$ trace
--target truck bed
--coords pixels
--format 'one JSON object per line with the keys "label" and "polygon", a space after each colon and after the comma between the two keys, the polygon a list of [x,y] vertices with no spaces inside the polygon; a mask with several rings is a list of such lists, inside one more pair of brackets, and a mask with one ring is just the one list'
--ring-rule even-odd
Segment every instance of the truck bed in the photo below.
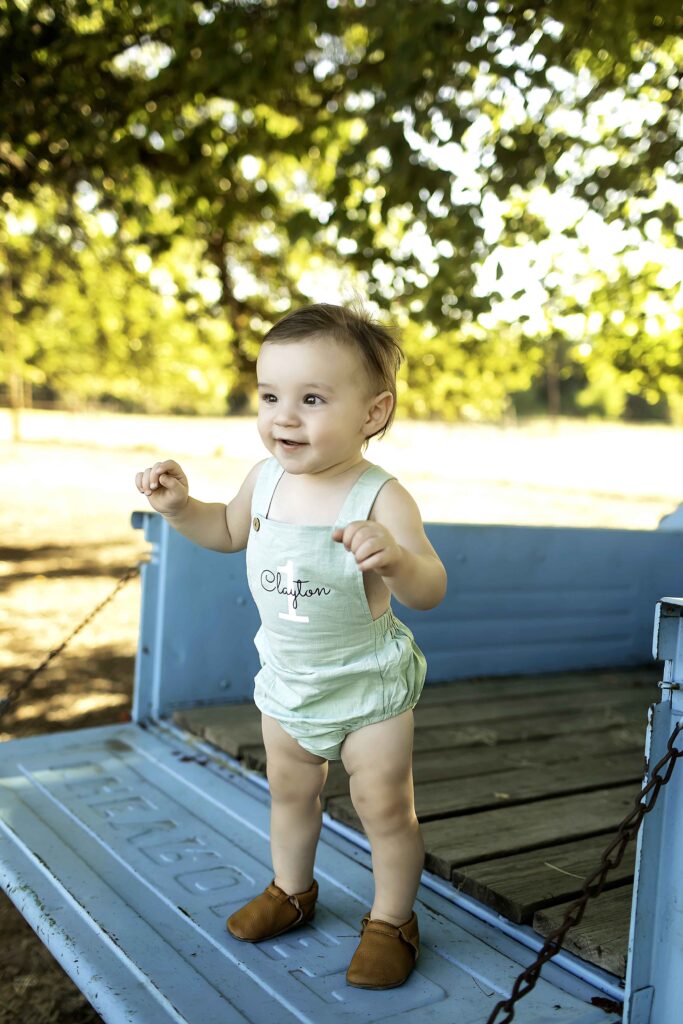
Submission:
{"label": "truck bed", "polygon": [[[404,986],[383,992],[359,990],[345,984],[345,970],[358,942],[361,917],[372,904],[373,884],[369,853],[325,820],[315,865],[321,894],[314,922],[279,938],[257,944],[237,942],[225,930],[225,918],[270,883],[269,798],[264,782],[229,756],[211,756],[167,723],[152,720],[11,741],[0,747],[0,872],[8,895],[108,1024],[279,1022],[430,1020],[434,1024],[483,1024],[497,1002],[508,994],[516,975],[534,959],[534,951],[507,930],[485,921],[442,892],[443,881],[425,870],[416,906],[423,945],[416,968]],[[562,953],[518,1006],[514,1019],[521,1024],[617,1024],[621,1015],[603,1011],[604,992],[566,969],[568,954]]]}

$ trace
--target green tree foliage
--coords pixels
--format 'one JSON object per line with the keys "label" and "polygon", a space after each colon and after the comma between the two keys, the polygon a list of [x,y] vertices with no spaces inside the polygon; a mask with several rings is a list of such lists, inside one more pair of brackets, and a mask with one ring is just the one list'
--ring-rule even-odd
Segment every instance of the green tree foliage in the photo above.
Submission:
{"label": "green tree foliage", "polygon": [[[635,280],[624,272],[616,280],[603,282],[594,294],[593,309],[594,328],[590,340],[579,347],[579,356],[583,355],[588,385],[578,397],[579,405],[597,407],[616,417],[646,414],[648,405],[653,415],[668,407],[669,418],[679,425],[683,423],[682,355],[683,319],[683,296],[679,286],[674,286],[668,274],[656,265],[646,264]],[[623,298],[628,293],[628,307],[624,310]]]}
{"label": "green tree foliage", "polygon": [[[311,300],[302,282],[309,265],[348,267],[349,277],[405,326],[410,410],[423,415],[501,415],[511,394],[557,389],[572,381],[585,406],[619,413],[618,386],[602,387],[607,365],[618,378],[634,374],[607,339],[588,348],[565,326],[581,296],[549,283],[541,309],[545,335],[527,318],[507,319],[504,274],[482,287],[482,270],[499,249],[541,245],[550,232],[546,220],[528,211],[539,189],[582,210],[567,235],[589,216],[644,233],[655,220],[673,246],[683,233],[680,198],[682,16],[679,0],[611,0],[521,3],[474,0],[404,0],[400,5],[346,0],[158,1],[146,4],[108,0],[0,0],[0,63],[9,70],[0,82],[0,186],[4,207],[4,247],[17,337],[12,364],[75,395],[79,387],[66,367],[89,366],[94,394],[109,394],[127,403],[150,403],[154,394],[213,410],[228,392],[231,408],[243,408],[251,390],[257,336],[289,306]],[[652,339],[637,302],[627,261],[600,292],[606,303],[618,293],[625,320],[645,327],[641,345],[650,352]],[[7,232],[7,219],[45,201],[52,209],[32,238]],[[78,196],[89,198],[115,228],[107,244],[84,224]],[[681,390],[681,368],[668,353],[666,391],[674,405]],[[59,305],[62,326],[38,336]],[[13,250],[41,249],[28,268]],[[125,291],[126,311],[112,312]],[[491,230],[491,210],[499,217],[500,230]],[[141,270],[146,255],[156,273]]]}

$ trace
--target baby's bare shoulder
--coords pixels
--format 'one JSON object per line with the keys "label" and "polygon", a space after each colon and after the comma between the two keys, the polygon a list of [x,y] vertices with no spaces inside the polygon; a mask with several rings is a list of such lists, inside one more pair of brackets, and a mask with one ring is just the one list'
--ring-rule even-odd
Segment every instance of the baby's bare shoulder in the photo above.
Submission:
{"label": "baby's bare shoulder", "polygon": [[391,523],[403,522],[414,526],[417,524],[422,525],[422,519],[418,505],[411,493],[396,479],[391,479],[382,486],[377,495],[370,514],[370,519],[380,522],[390,528]]}
{"label": "baby's bare shoulder", "polygon": [[251,507],[254,490],[259,473],[261,469],[268,459],[264,459],[253,466],[245,478],[237,494],[226,507],[226,522],[231,541],[231,551],[237,551],[242,550],[246,547],[249,534],[251,519]]}
{"label": "baby's bare shoulder", "polygon": [[410,492],[396,479],[392,479],[383,485],[376,498],[369,518],[384,526],[392,535],[398,544],[417,554],[424,555],[437,555],[425,533],[422,517],[417,502]]}

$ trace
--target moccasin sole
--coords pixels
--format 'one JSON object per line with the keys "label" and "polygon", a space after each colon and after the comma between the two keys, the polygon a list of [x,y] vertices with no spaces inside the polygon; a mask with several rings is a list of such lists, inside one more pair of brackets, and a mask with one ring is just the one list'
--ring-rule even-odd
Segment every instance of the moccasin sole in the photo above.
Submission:
{"label": "moccasin sole", "polygon": [[231,929],[227,929],[232,937],[240,941],[255,943],[265,941],[269,939],[277,937],[287,932],[303,926],[313,920],[315,916],[315,911],[310,916],[294,922],[278,931],[274,932],[262,937],[254,938],[249,938],[236,935]]}

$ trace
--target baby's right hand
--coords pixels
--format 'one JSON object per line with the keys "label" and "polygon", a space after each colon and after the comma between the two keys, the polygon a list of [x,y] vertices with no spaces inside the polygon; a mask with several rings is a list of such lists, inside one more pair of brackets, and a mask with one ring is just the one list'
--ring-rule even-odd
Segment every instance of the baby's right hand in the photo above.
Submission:
{"label": "baby's right hand", "polygon": [[155,510],[165,515],[173,515],[182,511],[188,503],[189,497],[189,488],[188,481],[179,464],[171,459],[163,462],[158,462],[142,471],[136,474],[135,482],[139,491],[147,496],[150,504]]}

